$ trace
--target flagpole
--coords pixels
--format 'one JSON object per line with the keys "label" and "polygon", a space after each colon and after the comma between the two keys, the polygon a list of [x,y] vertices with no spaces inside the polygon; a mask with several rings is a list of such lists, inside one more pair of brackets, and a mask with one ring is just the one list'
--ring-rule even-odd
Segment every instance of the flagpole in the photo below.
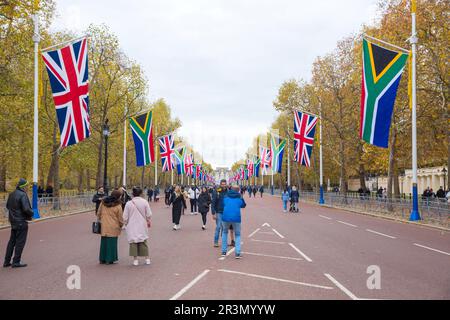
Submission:
{"label": "flagpole", "polygon": [[[157,171],[157,167],[158,163],[156,155],[157,155],[157,143],[155,143],[155,162],[154,160],[155,166],[155,179],[154,184],[155,182],[155,188],[157,185],[158,180]],[[156,134],[156,129],[155,131],[155,136]]]}
{"label": "flagpole", "polygon": [[174,183],[174,178],[173,171],[174,171],[172,167],[171,174],[171,183],[172,187]]}
{"label": "flagpole", "polygon": [[124,114],[125,118],[124,123],[124,129],[123,148],[123,185],[126,189],[127,182],[126,184],[126,169],[127,171],[126,163],[127,159],[126,140],[127,124],[127,120],[126,116],[127,112],[127,105],[125,104]]}
{"label": "flagpole", "polygon": [[272,172],[271,177],[271,194],[274,195],[274,181],[273,176],[274,178],[274,172],[272,167],[271,170],[271,174]]}
{"label": "flagpole", "polygon": [[287,185],[289,186],[291,185],[290,172],[290,144],[289,137],[287,137],[287,155]]}
{"label": "flagpole", "polygon": [[417,147],[416,124],[416,67],[416,47],[418,40],[416,33],[416,1],[412,0],[411,3],[412,29],[412,34],[410,40],[409,38],[412,48],[412,70],[411,74],[412,80],[412,89],[411,93],[412,97],[412,187],[413,205],[411,213],[409,220],[414,221],[421,219],[419,212],[418,203],[417,176]]}
{"label": "flagpole", "polygon": [[319,142],[320,166],[320,182],[319,180],[320,186],[320,193],[319,204],[321,204],[321,205],[325,203],[324,199],[323,180],[323,161],[322,154],[323,156],[322,149],[322,111],[321,104],[319,101],[319,117],[320,115],[319,122],[319,135],[320,133]]}
{"label": "flagpole", "polygon": [[32,200],[33,218],[36,219],[40,218],[38,206],[38,196],[37,192],[38,182],[38,122],[38,54],[40,38],[39,31],[39,22],[38,15],[36,12],[33,16],[34,26],[33,43],[34,41],[34,125],[33,148],[33,177],[32,196]]}

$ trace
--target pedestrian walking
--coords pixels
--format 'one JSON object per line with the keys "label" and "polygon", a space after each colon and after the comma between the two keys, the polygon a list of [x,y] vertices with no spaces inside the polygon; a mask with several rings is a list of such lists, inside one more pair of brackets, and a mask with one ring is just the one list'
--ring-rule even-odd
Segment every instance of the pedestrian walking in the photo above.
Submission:
{"label": "pedestrian walking", "polygon": [[256,197],[257,189],[256,185],[254,185],[252,189],[254,199]]}
{"label": "pedestrian walking", "polygon": [[92,201],[92,202],[96,204],[95,213],[97,214],[99,206],[100,206],[101,202],[105,196],[104,189],[101,185],[100,187],[98,187],[96,194],[94,194]]}
{"label": "pedestrian walking", "polygon": [[284,190],[281,195],[281,199],[283,204],[283,212],[287,212],[287,202],[288,202],[290,198],[289,193],[287,189],[284,189]]}
{"label": "pedestrian walking", "polygon": [[[22,253],[26,243],[28,231],[28,221],[32,221],[33,213],[28,196],[26,192],[28,183],[25,179],[21,178],[18,183],[15,190],[8,196],[6,207],[8,211],[8,219],[11,225],[11,229],[10,238],[8,242],[4,262],[3,267],[11,267],[15,268],[28,266],[26,264],[21,262]],[[11,261],[12,256],[13,257],[12,264]]]}
{"label": "pedestrian walking", "polygon": [[131,196],[128,193],[125,186],[122,186],[119,190],[121,193],[122,211],[123,211],[127,202],[131,200]]}
{"label": "pedestrian walking", "polygon": [[129,244],[129,255],[133,257],[133,265],[137,266],[139,263],[138,257],[145,257],[145,264],[150,266],[149,250],[147,240],[149,237],[148,230],[151,226],[151,220],[152,212],[148,202],[142,196],[142,189],[138,187],[134,187],[132,192],[133,198],[126,205],[123,214],[123,219],[127,236],[127,240]]}
{"label": "pedestrian walking", "polygon": [[199,194],[198,190],[196,186],[192,186],[189,191],[189,196],[191,207],[191,214],[193,214],[197,213],[197,201]]}
{"label": "pedestrian walking", "polygon": [[225,179],[220,180],[220,186],[215,190],[213,190],[212,197],[211,210],[213,218],[216,222],[216,225],[214,237],[214,247],[219,247],[218,240],[219,240],[219,236],[222,230],[222,217],[224,205],[224,198],[227,192],[227,183]]}
{"label": "pedestrian walking", "polygon": [[153,194],[154,192],[152,188],[150,187],[147,192],[148,201],[151,202],[152,202]]}
{"label": "pedestrian walking", "polygon": [[247,190],[249,194],[249,198],[251,198],[252,192],[252,187],[250,186],[248,186]]}
{"label": "pedestrian walking", "polygon": [[160,191],[158,186],[155,186],[154,195],[154,202],[158,202],[159,201],[159,197]]}
{"label": "pedestrian walking", "polygon": [[99,259],[101,264],[112,264],[118,261],[118,238],[121,233],[121,230],[123,226],[123,217],[122,202],[121,198],[123,194],[121,191],[116,189],[112,192],[110,196],[104,198],[101,203],[98,211],[97,216],[101,224],[101,239]]}
{"label": "pedestrian walking", "polygon": [[300,212],[298,204],[299,200],[299,193],[295,185],[294,187],[293,185],[290,197],[292,209],[292,212]]}
{"label": "pedestrian walking", "polygon": [[227,250],[227,245],[228,231],[231,225],[233,228],[235,239],[235,258],[237,259],[241,258],[241,208],[245,208],[246,204],[244,200],[239,193],[239,186],[234,184],[224,197],[224,206],[222,220],[222,256],[226,256]]}
{"label": "pedestrian walking", "polygon": [[198,199],[198,209],[201,214],[202,218],[202,229],[205,230],[206,228],[207,217],[207,213],[209,212],[211,201],[211,197],[206,187],[204,185],[201,190],[201,192]]}
{"label": "pedestrian walking", "polygon": [[263,196],[264,191],[264,187],[262,184],[259,189],[261,199]]}
{"label": "pedestrian walking", "polygon": [[186,203],[184,197],[184,196],[181,192],[181,188],[178,186],[176,186],[174,191],[169,202],[172,206],[172,214],[173,230],[177,230],[180,229],[180,220],[183,207],[185,209],[187,208]]}

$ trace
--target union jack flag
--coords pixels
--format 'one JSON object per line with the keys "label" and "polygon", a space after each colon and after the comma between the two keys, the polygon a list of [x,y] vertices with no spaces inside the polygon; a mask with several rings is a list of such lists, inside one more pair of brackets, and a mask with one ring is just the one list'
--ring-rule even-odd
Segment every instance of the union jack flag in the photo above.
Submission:
{"label": "union jack flag", "polygon": [[45,52],[42,55],[49,77],[55,105],[60,132],[60,144],[62,148],[79,142],[89,137],[90,133],[89,102],[88,74],[87,37],[59,49]]}
{"label": "union jack flag", "polygon": [[168,134],[168,135],[161,137],[158,138],[158,142],[160,146],[160,155],[162,163],[162,170],[163,172],[170,171],[174,168],[175,164],[175,161],[173,160],[174,154],[174,137],[172,134]]}
{"label": "union jack flag", "polygon": [[248,175],[250,177],[254,176],[254,164],[253,160],[249,159],[247,159],[247,163]]}
{"label": "union jack flag", "polygon": [[271,152],[270,148],[268,148],[260,146],[260,157],[261,155],[260,165],[263,174],[267,174],[267,168],[271,167]]}
{"label": "union jack flag", "polygon": [[193,163],[193,158],[192,154],[186,154],[185,161],[185,172],[187,176],[192,176],[193,172],[193,168],[194,164]]}
{"label": "union jack flag", "polygon": [[314,137],[316,125],[319,117],[298,111],[294,111],[294,161],[300,162],[303,166],[310,167],[310,158],[314,141]]}

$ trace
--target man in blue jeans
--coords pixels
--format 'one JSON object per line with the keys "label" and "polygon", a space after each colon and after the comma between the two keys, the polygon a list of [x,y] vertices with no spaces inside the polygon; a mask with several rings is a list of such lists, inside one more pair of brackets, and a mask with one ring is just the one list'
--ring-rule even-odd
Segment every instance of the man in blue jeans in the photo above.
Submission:
{"label": "man in blue jeans", "polygon": [[241,256],[241,241],[240,237],[241,227],[241,208],[245,208],[246,204],[243,198],[240,194],[238,185],[233,185],[231,189],[226,194],[223,200],[224,205],[222,217],[222,256],[226,256],[228,230],[232,224],[235,236],[235,258],[240,260]]}
{"label": "man in blue jeans", "polygon": [[222,227],[222,215],[224,207],[224,198],[228,190],[227,187],[227,183],[225,179],[220,181],[220,186],[217,190],[213,190],[212,194],[212,198],[211,209],[213,218],[216,222],[216,226],[214,238],[214,247],[219,247],[218,241],[219,237]]}

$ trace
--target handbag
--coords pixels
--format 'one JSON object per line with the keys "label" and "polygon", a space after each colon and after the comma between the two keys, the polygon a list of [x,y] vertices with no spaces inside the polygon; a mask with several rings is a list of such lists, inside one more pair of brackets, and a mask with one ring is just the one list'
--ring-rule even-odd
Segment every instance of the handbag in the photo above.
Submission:
{"label": "handbag", "polygon": [[101,234],[101,223],[100,221],[96,221],[92,223],[92,232],[95,234]]}
{"label": "handbag", "polygon": [[147,228],[150,228],[151,227],[151,223],[150,220],[147,219],[144,213],[143,215],[142,213],[136,205],[132,199],[131,202],[132,202],[134,206],[144,219],[146,220],[147,224]]}

